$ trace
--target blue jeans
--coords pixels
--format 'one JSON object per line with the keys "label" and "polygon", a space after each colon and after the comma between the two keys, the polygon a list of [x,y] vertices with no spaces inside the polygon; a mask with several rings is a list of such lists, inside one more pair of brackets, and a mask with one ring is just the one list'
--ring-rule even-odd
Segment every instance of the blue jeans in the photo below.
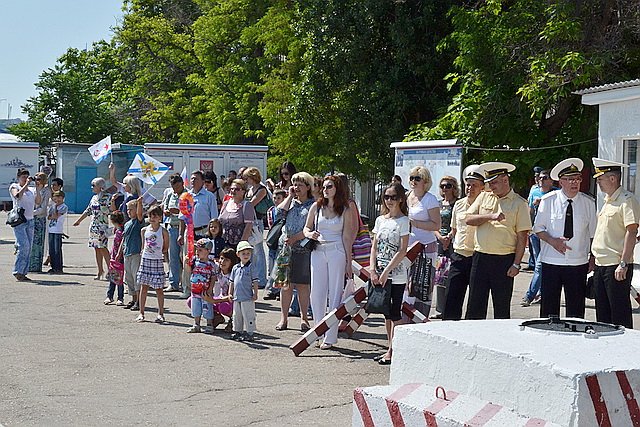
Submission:
{"label": "blue jeans", "polygon": [[[267,270],[266,258],[264,250],[264,242],[262,242],[254,247],[253,254],[251,262],[257,267],[257,272],[259,284],[259,288],[265,288],[267,284],[267,277],[266,268]],[[258,225],[261,231],[264,231],[262,221],[258,221]]]}
{"label": "blue jeans", "polygon": [[180,282],[182,271],[182,246],[178,244],[177,240],[179,236],[179,226],[169,226],[168,229],[170,243],[169,248],[169,283],[172,289],[178,290],[180,286]]}
{"label": "blue jeans", "polygon": [[16,241],[15,245],[17,252],[16,258],[14,266],[13,274],[21,274],[25,275],[28,273],[30,256],[34,235],[34,219],[30,219],[30,220],[13,228]]}
{"label": "blue jeans", "polygon": [[529,255],[528,266],[531,270],[535,268],[535,262],[540,252],[540,241],[539,237],[535,234],[531,234],[529,237]]}
{"label": "blue jeans", "polygon": [[276,295],[280,293],[280,288],[274,288],[273,286],[274,280],[271,273],[273,269],[277,255],[277,250],[273,249],[269,249],[268,256],[267,282],[265,289],[266,293],[269,293],[273,295]]}
{"label": "blue jeans", "polygon": [[120,301],[124,301],[124,285],[117,285],[114,283],[110,281],[109,286],[107,293],[107,297],[111,300],[113,300],[114,294],[117,287],[117,300]]}
{"label": "blue jeans", "polygon": [[50,263],[51,269],[57,272],[62,272],[63,270],[62,238],[62,234],[53,233],[49,233],[49,249]]}
{"label": "blue jeans", "polygon": [[534,272],[530,284],[529,288],[525,295],[525,297],[528,301],[532,301],[540,291],[541,285],[541,276],[542,264],[540,258],[540,241],[537,235],[530,235],[530,251],[533,247],[533,251],[529,258],[534,260]]}

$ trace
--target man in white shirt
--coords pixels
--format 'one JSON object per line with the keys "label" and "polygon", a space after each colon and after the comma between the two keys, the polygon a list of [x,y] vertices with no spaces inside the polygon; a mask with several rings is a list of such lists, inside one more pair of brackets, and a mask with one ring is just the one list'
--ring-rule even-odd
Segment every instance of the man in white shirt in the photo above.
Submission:
{"label": "man in white shirt", "polygon": [[560,296],[564,286],[564,291],[567,317],[585,318],[585,298],[586,276],[593,267],[593,261],[590,257],[591,242],[595,232],[597,220],[594,199],[579,191],[582,179],[581,172],[584,165],[580,158],[569,158],[558,163],[550,172],[551,179],[559,181],[561,189],[547,194],[541,198],[534,224],[533,231],[541,240],[540,258],[542,263],[541,301],[540,318],[560,314]]}

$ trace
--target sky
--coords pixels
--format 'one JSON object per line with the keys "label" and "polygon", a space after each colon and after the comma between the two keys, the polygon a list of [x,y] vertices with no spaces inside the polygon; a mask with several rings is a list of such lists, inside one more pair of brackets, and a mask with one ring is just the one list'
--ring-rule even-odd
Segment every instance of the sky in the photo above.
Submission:
{"label": "sky", "polygon": [[70,47],[79,48],[90,47],[92,43],[103,39],[108,40],[112,37],[112,28],[122,21],[122,0],[0,0],[0,119],[8,119],[10,106],[10,118],[28,118],[20,110],[29,97],[36,95],[35,83],[42,72],[54,66],[57,59]]}

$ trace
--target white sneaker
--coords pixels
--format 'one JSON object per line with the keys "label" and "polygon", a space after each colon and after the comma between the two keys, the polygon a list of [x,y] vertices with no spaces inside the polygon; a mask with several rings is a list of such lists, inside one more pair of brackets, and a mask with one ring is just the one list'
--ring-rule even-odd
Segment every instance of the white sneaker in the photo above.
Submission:
{"label": "white sneaker", "polygon": [[104,301],[104,305],[109,305],[113,303],[113,300],[108,298],[107,297]]}

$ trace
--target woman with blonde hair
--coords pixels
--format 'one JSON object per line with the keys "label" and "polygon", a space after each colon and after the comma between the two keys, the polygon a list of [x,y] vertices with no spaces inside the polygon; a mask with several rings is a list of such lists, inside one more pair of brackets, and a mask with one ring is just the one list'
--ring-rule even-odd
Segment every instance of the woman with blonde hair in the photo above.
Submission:
{"label": "woman with blonde hair", "polygon": [[[126,206],[129,201],[136,200],[143,194],[143,191],[141,181],[136,177],[132,175],[128,175],[123,178],[123,182],[121,183],[117,181],[116,176],[115,166],[112,162],[109,166],[111,184],[118,190],[112,197],[110,206],[112,211],[119,210],[124,213],[125,222],[129,220]],[[121,199],[123,201],[116,206],[117,199]],[[124,194],[124,200],[122,198],[121,194]]]}
{"label": "woman with blonde hair", "polygon": [[[424,255],[432,260],[432,265],[435,265],[437,258],[437,240],[435,232],[439,230],[441,225],[440,208],[439,202],[435,196],[429,192],[432,186],[432,179],[429,170],[423,166],[417,166],[410,170],[409,180],[410,190],[407,196],[407,203],[409,207],[409,217],[411,228],[409,239],[409,247],[416,242],[421,242],[424,246]],[[429,315],[431,301],[423,301],[416,298],[414,302],[414,307],[426,316]]]}
{"label": "woman with blonde hair", "polygon": [[93,278],[96,280],[101,280],[105,272],[104,263],[108,268],[109,264],[108,238],[109,218],[110,211],[109,207],[110,201],[110,196],[105,189],[106,183],[103,178],[98,177],[93,179],[91,183],[92,190],[94,194],[82,215],[77,219],[73,225],[78,226],[88,216],[92,216],[89,232],[89,247],[94,248],[97,267],[98,268],[97,275]]}
{"label": "woman with blonde hair", "polygon": [[277,218],[285,215],[286,219],[279,245],[278,252],[281,252],[285,245],[291,249],[289,264],[290,268],[289,286],[282,288],[280,292],[281,312],[281,319],[274,329],[279,330],[286,330],[288,326],[289,309],[292,302],[294,287],[297,292],[300,310],[301,322],[301,331],[306,332],[310,327],[308,317],[311,277],[311,249],[301,246],[300,242],[306,238],[303,231],[310,210],[315,201],[312,192],[314,184],[314,178],[306,172],[298,172],[292,176],[292,184],[288,189],[288,195],[285,199],[277,208]]}

